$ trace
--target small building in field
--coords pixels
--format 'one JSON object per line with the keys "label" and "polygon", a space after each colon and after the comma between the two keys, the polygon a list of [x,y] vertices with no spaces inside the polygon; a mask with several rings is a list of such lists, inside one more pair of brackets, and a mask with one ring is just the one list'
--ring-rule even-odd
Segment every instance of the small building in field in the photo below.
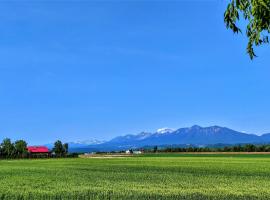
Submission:
{"label": "small building in field", "polygon": [[133,154],[142,154],[142,151],[133,151]]}
{"label": "small building in field", "polygon": [[128,154],[132,154],[134,152],[131,150],[126,150],[125,153]]}
{"label": "small building in field", "polygon": [[131,150],[127,150],[126,153],[127,154],[142,154],[142,151],[138,150],[133,150],[135,151]]}
{"label": "small building in field", "polygon": [[31,157],[48,157],[50,154],[50,150],[45,146],[28,146],[27,148],[28,152]]}

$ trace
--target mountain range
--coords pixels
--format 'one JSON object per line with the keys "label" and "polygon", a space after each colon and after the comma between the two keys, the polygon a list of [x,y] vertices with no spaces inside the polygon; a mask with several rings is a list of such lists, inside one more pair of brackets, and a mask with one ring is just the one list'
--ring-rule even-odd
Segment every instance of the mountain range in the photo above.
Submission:
{"label": "mountain range", "polygon": [[132,148],[140,148],[148,146],[156,146],[154,145],[163,146],[169,146],[173,145],[188,146],[190,145],[195,146],[204,146],[218,144],[230,145],[237,144],[248,144],[246,143],[261,144],[270,143],[270,133],[259,136],[255,134],[249,134],[237,131],[224,127],[217,126],[203,127],[196,125],[186,128],[182,128],[175,130],[167,128],[158,129],[155,133],[147,132],[142,132],[138,134],[134,135],[129,134],[127,135],[116,137],[109,141],[102,141],[92,140],[91,139],[92,143],[82,143],[84,142],[76,143],[77,142],[69,143],[71,152],[80,152],[103,151],[124,150]]}

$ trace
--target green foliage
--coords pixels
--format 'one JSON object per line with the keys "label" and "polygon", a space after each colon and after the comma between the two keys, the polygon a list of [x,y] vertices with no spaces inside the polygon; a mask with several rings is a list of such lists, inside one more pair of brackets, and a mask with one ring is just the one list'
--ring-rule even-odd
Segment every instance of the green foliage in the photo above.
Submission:
{"label": "green foliage", "polygon": [[57,140],[54,144],[53,152],[57,155],[55,156],[61,157],[64,153],[64,149],[61,141],[59,140]]}
{"label": "green foliage", "polygon": [[248,144],[244,144],[242,145],[231,146],[217,147],[197,147],[193,146],[187,147],[170,147],[160,148],[157,150],[157,146],[155,146],[153,150],[151,149],[147,149],[143,150],[147,153],[151,153],[152,152],[156,153],[157,151],[159,152],[270,152],[270,145],[258,145]]}
{"label": "green foliage", "polygon": [[19,199],[65,199],[69,200],[76,199],[80,199],[84,200],[89,199],[109,199],[156,200],[160,199],[164,200],[183,199],[188,200],[192,199],[197,200],[214,200],[240,199],[244,200],[263,199],[269,199],[270,193],[270,155],[222,155],[208,156],[202,155],[198,156],[174,154],[164,154],[160,157],[158,153],[145,156],[122,158],[84,159],[80,158],[74,159],[51,159],[29,160],[2,160],[0,167],[0,199],[6,200]]}
{"label": "green foliage", "polygon": [[[22,140],[18,140],[13,143],[9,138],[7,138],[3,140],[0,146],[0,159],[2,158],[7,159],[26,158],[41,158],[45,156],[41,154],[39,155],[34,155],[34,156],[28,153],[26,141]],[[55,143],[53,151],[54,151],[57,157],[75,157],[79,156],[75,154],[68,154],[68,143],[62,144],[62,142],[58,140]]]}
{"label": "green foliage", "polygon": [[252,60],[256,56],[254,50],[254,45],[259,46],[266,43],[269,43],[270,25],[270,0],[232,0],[228,5],[227,9],[224,14],[224,19],[227,28],[231,29],[235,33],[242,32],[240,28],[237,24],[241,18],[242,13],[243,18],[248,22],[246,28],[246,34],[249,40],[247,47],[247,52]]}
{"label": "green foliage", "polygon": [[16,150],[14,146],[14,145],[9,138],[7,138],[3,140],[1,144],[1,155],[5,158],[12,158],[16,157]]}
{"label": "green foliage", "polygon": [[67,143],[63,144],[62,143],[60,140],[57,140],[54,144],[53,152],[54,152],[57,157],[62,157],[67,155],[68,151],[68,145]]}
{"label": "green foliage", "polygon": [[27,143],[23,140],[17,140],[14,145],[17,156],[17,157],[22,158],[28,157],[27,156],[27,152],[28,154],[27,147]]}
{"label": "green foliage", "polygon": [[8,138],[7,138],[2,141],[0,151],[0,157],[2,158],[6,158],[10,159],[15,158],[24,158],[28,156],[27,147],[27,143],[23,140],[18,140],[14,142],[16,143],[12,143],[10,139]]}

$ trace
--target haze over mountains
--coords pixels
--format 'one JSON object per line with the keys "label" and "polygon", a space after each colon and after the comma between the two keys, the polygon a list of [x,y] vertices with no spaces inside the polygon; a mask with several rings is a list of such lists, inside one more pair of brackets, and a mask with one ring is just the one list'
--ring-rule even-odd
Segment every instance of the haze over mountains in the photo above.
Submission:
{"label": "haze over mountains", "polygon": [[92,140],[92,143],[69,143],[72,151],[88,152],[89,151],[104,151],[121,150],[125,150],[131,148],[139,148],[148,146],[163,145],[161,146],[172,145],[183,145],[204,146],[218,144],[225,144],[230,145],[234,144],[259,143],[270,143],[270,133],[259,136],[254,134],[248,134],[241,132],[236,131],[225,127],[215,126],[205,127],[201,127],[197,125],[187,128],[182,128],[175,130],[167,128],[159,129],[155,133],[146,132],[142,132],[136,135],[128,135],[116,137],[109,141],[102,141]]}

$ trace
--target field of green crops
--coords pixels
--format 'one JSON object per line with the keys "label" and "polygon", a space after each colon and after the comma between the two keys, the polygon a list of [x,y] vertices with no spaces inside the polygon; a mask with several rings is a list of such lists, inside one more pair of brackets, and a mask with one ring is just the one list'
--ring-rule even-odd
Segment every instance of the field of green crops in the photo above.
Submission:
{"label": "field of green crops", "polygon": [[88,158],[66,159],[14,160],[0,160],[0,199],[114,199],[213,199],[270,199],[270,155],[173,155],[167,154],[165,155],[150,155],[134,157],[120,158]]}

